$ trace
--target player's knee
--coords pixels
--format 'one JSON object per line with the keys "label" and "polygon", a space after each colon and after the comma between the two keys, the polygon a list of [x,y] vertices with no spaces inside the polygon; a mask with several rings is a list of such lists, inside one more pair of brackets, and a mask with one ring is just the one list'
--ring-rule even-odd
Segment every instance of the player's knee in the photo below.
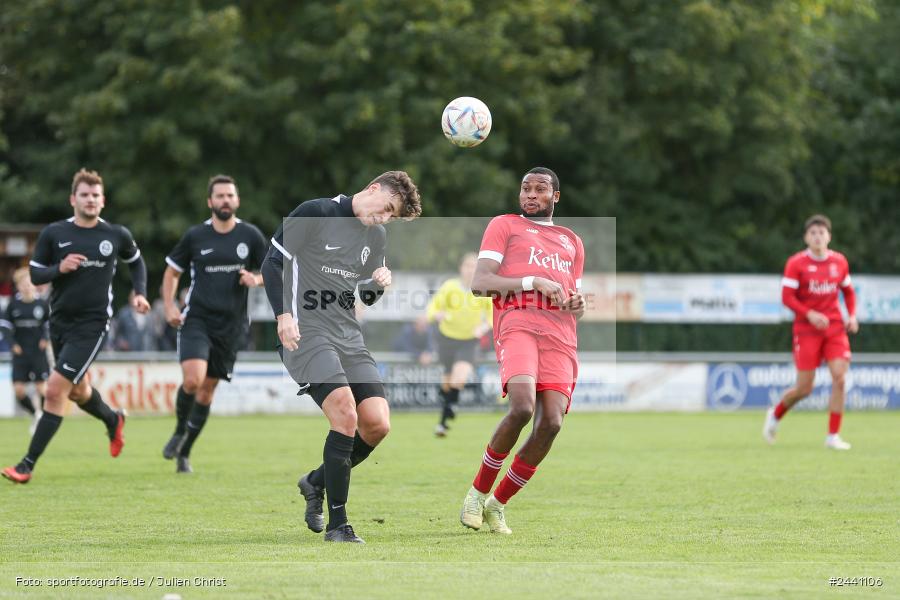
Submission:
{"label": "player's knee", "polygon": [[553,439],[560,432],[562,424],[562,418],[552,417],[548,418],[546,417],[541,419],[540,423],[537,426],[538,435],[545,439]]}
{"label": "player's knee", "polygon": [[389,421],[385,420],[367,426],[361,434],[370,445],[377,444],[389,434],[391,428]]}
{"label": "player's knee", "polygon": [[533,416],[534,412],[534,402],[530,403],[524,401],[511,404],[508,415],[511,420],[518,425],[523,426],[529,422]]}
{"label": "player's knee", "polygon": [[182,387],[184,389],[185,393],[193,395],[197,393],[201,386],[202,378],[198,376],[190,375],[186,375],[183,380]]}
{"label": "player's knee", "polygon": [[813,386],[812,383],[798,383],[795,389],[797,394],[800,399],[805,398],[811,394],[813,390]]}

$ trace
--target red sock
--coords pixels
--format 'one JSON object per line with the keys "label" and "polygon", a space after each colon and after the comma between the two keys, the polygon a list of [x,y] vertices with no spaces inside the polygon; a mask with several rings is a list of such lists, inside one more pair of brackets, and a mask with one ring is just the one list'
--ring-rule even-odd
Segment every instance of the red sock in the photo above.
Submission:
{"label": "red sock", "polygon": [[777,405],[775,406],[774,411],[774,417],[779,421],[788,410],[783,401],[782,401]]}
{"label": "red sock", "polygon": [[834,435],[838,433],[840,429],[842,417],[842,413],[831,412],[829,422],[829,434]]}
{"label": "red sock", "polygon": [[473,482],[473,486],[481,493],[489,493],[503,464],[503,460],[508,456],[508,453],[497,453],[488,446],[483,456],[483,460],[479,470]]}
{"label": "red sock", "polygon": [[495,491],[494,496],[498,501],[504,504],[527,483],[536,471],[537,467],[527,464],[517,455],[516,455],[511,466]]}

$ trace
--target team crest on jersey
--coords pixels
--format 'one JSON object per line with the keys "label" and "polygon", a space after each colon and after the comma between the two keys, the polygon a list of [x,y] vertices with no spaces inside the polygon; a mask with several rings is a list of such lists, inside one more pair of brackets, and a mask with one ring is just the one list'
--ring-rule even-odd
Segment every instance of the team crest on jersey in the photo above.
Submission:
{"label": "team crest on jersey", "polygon": [[249,251],[249,247],[244,243],[242,242],[237,245],[236,252],[239,258],[244,259],[248,257]]}
{"label": "team crest on jersey", "polygon": [[38,320],[42,319],[44,315],[44,311],[43,307],[39,306],[35,306],[33,310],[33,317]]}
{"label": "team crest on jersey", "polygon": [[574,246],[566,234],[560,234],[559,238],[560,238],[561,243],[566,250],[573,252],[575,250]]}
{"label": "team crest on jersey", "polygon": [[835,278],[839,276],[837,265],[833,263],[829,264],[829,273],[830,277]]}
{"label": "team crest on jersey", "polygon": [[107,240],[103,240],[99,246],[99,250],[102,256],[110,256],[113,251],[113,246],[111,242]]}
{"label": "team crest on jersey", "polygon": [[365,265],[367,261],[370,254],[370,248],[366,245],[362,250],[360,258],[361,258],[361,262],[364,266]]}

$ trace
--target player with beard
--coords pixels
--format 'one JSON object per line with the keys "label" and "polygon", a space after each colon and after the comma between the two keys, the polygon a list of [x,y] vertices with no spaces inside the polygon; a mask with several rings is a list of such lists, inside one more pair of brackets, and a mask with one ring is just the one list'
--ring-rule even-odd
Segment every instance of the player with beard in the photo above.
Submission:
{"label": "player with beard", "polygon": [[[578,371],[576,322],[584,313],[585,302],[580,292],[584,253],[582,242],[571,230],[552,223],[553,210],[560,197],[558,177],[549,168],[537,167],[526,173],[521,183],[519,202],[522,214],[494,217],[485,231],[472,284],[473,294],[493,297],[493,326],[503,393],[509,397],[508,412],[496,429],[484,453],[481,466],[463,504],[460,521],[468,528],[479,529],[486,520],[492,533],[511,534],[504,515],[505,505],[530,479],[549,450],[569,409]],[[491,490],[504,461],[516,443],[522,430],[533,418],[534,422],[531,434],[515,456],[504,478],[491,495]]]}
{"label": "player with beard", "polygon": [[103,180],[96,172],[82,169],[74,175],[69,201],[74,211],[74,217],[50,224],[39,235],[30,264],[31,280],[36,286],[52,282],[50,325],[50,339],[56,362],[47,384],[44,412],[37,424],[26,455],[17,465],[3,470],[3,476],[16,483],[28,483],[37,461],[61,425],[67,400],[73,401],[85,411],[104,423],[110,441],[109,448],[111,456],[118,457],[124,445],[125,413],[113,411],[102,399],[98,390],[90,385],[89,368],[103,344],[112,314],[112,280],[116,270],[117,257],[128,265],[135,294],[131,302],[137,312],[146,313],[149,309],[146,295],[146,268],[130,232],[124,226],[111,224],[99,217],[105,203]]}
{"label": "player with beard", "polygon": [[[182,370],[183,380],[176,397],[176,428],[163,450],[163,458],[168,459],[176,458],[176,473],[191,473],[190,453],[207,420],[215,390],[220,380],[230,381],[238,349],[244,344],[249,323],[247,311],[248,288],[262,285],[262,279],[258,272],[267,250],[265,238],[255,226],[236,218],[235,213],[240,205],[240,198],[234,179],[226,175],[216,175],[208,181],[207,203],[212,213],[210,219],[189,229],[166,258],[167,266],[163,279],[163,297],[167,322],[178,329],[177,351]],[[191,280],[183,311],[176,305],[175,298],[181,273],[189,269]]]}

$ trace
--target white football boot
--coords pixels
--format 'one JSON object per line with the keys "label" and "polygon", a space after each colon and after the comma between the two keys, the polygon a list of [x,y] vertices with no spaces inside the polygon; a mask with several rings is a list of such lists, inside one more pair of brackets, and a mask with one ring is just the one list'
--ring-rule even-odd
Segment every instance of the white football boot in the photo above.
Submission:
{"label": "white football boot", "polygon": [[774,407],[766,411],[766,416],[762,432],[764,439],[770,444],[774,444],[776,440],[776,435],[779,422],[774,415]]}
{"label": "white football boot", "polygon": [[847,450],[851,449],[851,444],[846,442],[840,438],[839,434],[830,434],[826,436],[825,445],[826,448],[837,450]]}
{"label": "white football boot", "polygon": [[483,523],[483,515],[485,504],[488,494],[481,493],[476,488],[471,487],[465,498],[462,510],[460,516],[460,520],[463,525],[469,528],[477,530],[480,529]]}
{"label": "white football boot", "polygon": [[511,529],[507,526],[504,513],[505,505],[500,503],[492,494],[484,504],[484,519],[489,526],[492,533],[498,533],[508,535],[512,533]]}

